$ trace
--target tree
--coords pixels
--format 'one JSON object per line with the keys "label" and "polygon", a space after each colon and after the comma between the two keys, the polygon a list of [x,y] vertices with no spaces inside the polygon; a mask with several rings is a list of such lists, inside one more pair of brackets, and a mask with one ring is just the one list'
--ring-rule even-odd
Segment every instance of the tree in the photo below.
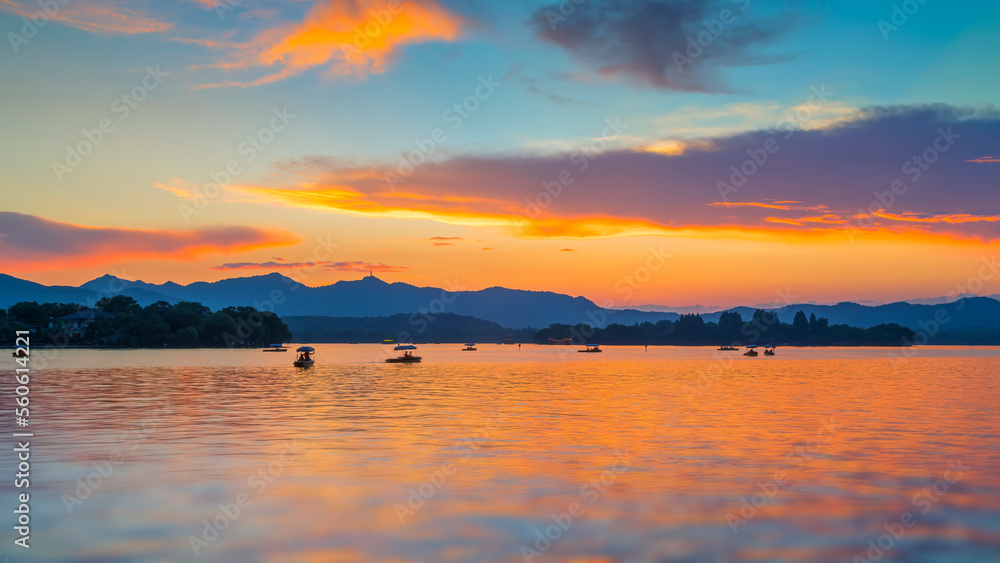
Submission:
{"label": "tree", "polygon": [[145,340],[147,333],[148,327],[134,310],[125,309],[117,314],[114,319],[111,319],[110,325],[118,328],[118,337],[122,345],[129,347],[138,347],[146,344]]}
{"label": "tree", "polygon": [[828,327],[829,323],[827,318],[818,318],[816,322],[816,326],[811,330],[812,336],[820,342],[822,342],[828,338],[828,334],[829,332]]}
{"label": "tree", "polygon": [[700,315],[694,314],[683,314],[674,324],[674,332],[679,342],[688,343],[700,342],[706,334],[706,327],[704,321]]}
{"label": "tree", "polygon": [[743,319],[739,312],[731,311],[726,311],[721,314],[719,320],[718,325],[723,339],[726,344],[732,344],[740,340],[741,331],[743,324]]}
{"label": "tree", "polygon": [[135,299],[129,296],[121,295],[110,296],[103,298],[97,302],[97,308],[101,309],[110,314],[117,315],[127,312],[137,313],[142,309]]}
{"label": "tree", "polygon": [[209,308],[199,303],[182,301],[171,307],[158,313],[167,323],[170,327],[171,332],[175,332],[189,326],[197,327],[210,312]]}
{"label": "tree", "polygon": [[42,304],[42,308],[47,318],[58,318],[72,313],[77,311],[81,308],[75,304],[61,303],[55,303],[47,302]]}
{"label": "tree", "polygon": [[210,314],[203,319],[198,327],[199,341],[201,344],[209,346],[227,346],[227,341],[226,336],[229,335],[229,338],[235,338],[237,327],[236,321],[230,316],[220,312]]}
{"label": "tree", "polygon": [[142,332],[139,341],[143,346],[152,346],[159,347],[171,340],[169,325],[157,314],[152,312],[144,311],[137,316],[142,325]]}
{"label": "tree", "polygon": [[262,312],[263,321],[262,322],[265,329],[265,340],[262,344],[289,342],[292,338],[292,334],[287,325],[273,312]]}
{"label": "tree", "polygon": [[799,310],[794,316],[792,324],[792,338],[799,343],[805,343],[809,335],[809,323],[803,311]]}
{"label": "tree", "polygon": [[755,335],[759,338],[778,339],[780,328],[780,322],[777,313],[773,311],[768,311],[757,308],[748,324],[753,328],[747,332],[745,326],[743,334]]}
{"label": "tree", "polygon": [[199,336],[198,331],[194,326],[189,326],[182,329],[175,334],[174,343],[176,346],[183,347],[190,347],[196,344]]}
{"label": "tree", "polygon": [[8,310],[9,321],[35,325],[42,325],[46,323],[48,319],[45,313],[43,306],[34,301],[30,302],[20,302],[12,305]]}
{"label": "tree", "polygon": [[15,330],[9,326],[10,319],[7,315],[7,310],[0,308],[0,342],[12,342],[15,336]]}
{"label": "tree", "polygon": [[120,344],[122,335],[120,330],[121,320],[117,318],[96,317],[88,326],[84,337],[85,341],[94,344]]}

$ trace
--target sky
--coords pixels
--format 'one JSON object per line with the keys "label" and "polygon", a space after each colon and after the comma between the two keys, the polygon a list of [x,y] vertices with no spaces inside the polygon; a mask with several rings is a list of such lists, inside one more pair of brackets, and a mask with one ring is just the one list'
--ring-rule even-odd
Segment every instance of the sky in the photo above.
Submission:
{"label": "sky", "polygon": [[314,287],[368,275],[423,286],[477,289],[495,286],[583,295],[603,305],[733,305],[778,302],[890,301],[965,293],[1000,294],[995,256],[1000,247],[1000,112],[997,108],[1000,6],[993,2],[696,0],[686,1],[581,0],[488,2],[477,0],[177,0],[0,0],[0,259],[0,272],[45,284],[77,285],[105,274],[154,283],[207,281],[280,272]]}

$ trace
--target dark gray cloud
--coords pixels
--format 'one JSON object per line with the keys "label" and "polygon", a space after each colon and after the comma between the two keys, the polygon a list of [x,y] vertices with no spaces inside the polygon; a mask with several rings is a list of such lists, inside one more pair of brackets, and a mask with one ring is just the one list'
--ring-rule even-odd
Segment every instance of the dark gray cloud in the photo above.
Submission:
{"label": "dark gray cloud", "polygon": [[224,254],[292,244],[300,240],[297,236],[282,230],[240,226],[185,230],[161,230],[87,226],[54,221],[31,215],[12,212],[0,212],[0,232],[8,234],[0,248],[0,266],[11,268],[21,267],[36,270],[65,268],[107,263],[117,261],[152,259],[190,259],[202,255],[220,253]]}
{"label": "dark gray cloud", "polygon": [[569,0],[540,7],[530,18],[529,23],[541,39],[564,48],[576,58],[603,75],[623,76],[645,85],[669,90],[711,92],[728,90],[720,75],[721,68],[771,63],[788,57],[771,51],[773,44],[790,30],[807,20],[802,8],[788,2],[766,9],[761,3],[748,0],[585,0],[579,5]]}
{"label": "dark gray cloud", "polygon": [[[698,140],[679,156],[629,150],[617,150],[594,154],[522,154],[462,155],[421,166],[404,184],[406,191],[421,197],[398,197],[385,189],[384,174],[396,170],[392,164],[362,169],[319,156],[283,166],[288,179],[298,176],[335,190],[329,207],[361,212],[398,210],[427,212],[430,216],[508,214],[540,219],[571,220],[600,217],[640,221],[669,228],[700,227],[772,228],[797,230],[875,228],[890,230],[914,230],[991,240],[1000,238],[1000,185],[995,164],[970,162],[994,151],[1000,141],[1000,112],[993,108],[967,109],[942,104],[868,108],[850,120],[822,129],[773,129]],[[337,196],[346,185],[360,195],[349,202]],[[284,199],[294,203],[297,191],[293,184]],[[312,206],[320,195],[311,193],[307,201]],[[869,221],[858,215],[875,215]]]}

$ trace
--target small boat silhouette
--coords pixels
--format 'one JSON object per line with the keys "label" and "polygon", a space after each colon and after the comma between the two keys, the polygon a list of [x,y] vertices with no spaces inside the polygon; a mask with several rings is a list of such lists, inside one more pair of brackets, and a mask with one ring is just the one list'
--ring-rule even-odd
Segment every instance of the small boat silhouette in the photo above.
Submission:
{"label": "small boat silhouette", "polygon": [[300,353],[298,359],[293,362],[293,366],[298,367],[310,367],[314,365],[315,361],[312,356],[315,352],[314,348],[310,346],[301,346],[295,351]]}

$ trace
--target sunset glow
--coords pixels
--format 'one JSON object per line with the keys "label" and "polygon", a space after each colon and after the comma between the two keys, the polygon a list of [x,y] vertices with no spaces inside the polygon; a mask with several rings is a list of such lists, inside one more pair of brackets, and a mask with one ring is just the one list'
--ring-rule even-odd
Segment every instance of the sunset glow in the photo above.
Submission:
{"label": "sunset glow", "polygon": [[[518,2],[491,7],[441,0],[315,0],[269,5],[200,1],[174,5],[114,0],[64,5],[30,39],[21,28],[38,4],[0,0],[0,22],[24,40],[0,65],[21,80],[4,82],[2,115],[18,135],[2,147],[5,179],[0,264],[9,275],[48,284],[77,285],[113,270],[152,282],[185,282],[313,269],[306,283],[316,286],[368,275],[423,286],[458,277],[472,290],[496,285],[621,300],[614,284],[642,266],[651,247],[671,253],[669,264],[634,291],[637,301],[674,304],[767,302],[779,288],[794,287],[803,301],[894,300],[943,295],[1000,250],[1000,212],[995,203],[998,112],[989,104],[997,79],[976,65],[955,67],[908,51],[904,39],[916,37],[958,60],[985,62],[997,39],[981,30],[991,18],[957,19],[930,5],[888,41],[873,22],[886,17],[878,7],[857,2],[839,15],[815,8],[755,11],[679,70],[667,52],[687,53],[686,38],[713,14],[668,13],[677,32],[654,45],[624,29],[661,15],[633,5],[616,12],[621,28],[606,25],[598,4],[552,20],[544,3]],[[981,295],[1000,293],[1000,277],[983,280]],[[64,76],[73,76],[72,104],[60,94]],[[143,80],[148,68],[163,69],[162,84]],[[76,71],[83,59],[105,61],[82,74]],[[934,86],[950,80],[964,85],[945,91]],[[831,28],[808,27],[827,16]]]}
{"label": "sunset glow", "polygon": [[17,561],[164,561],[763,562],[1000,561],[1000,431],[996,422],[1000,365],[1000,2],[904,0],[178,0],[0,0],[0,336],[7,454],[0,455],[7,549]]}

